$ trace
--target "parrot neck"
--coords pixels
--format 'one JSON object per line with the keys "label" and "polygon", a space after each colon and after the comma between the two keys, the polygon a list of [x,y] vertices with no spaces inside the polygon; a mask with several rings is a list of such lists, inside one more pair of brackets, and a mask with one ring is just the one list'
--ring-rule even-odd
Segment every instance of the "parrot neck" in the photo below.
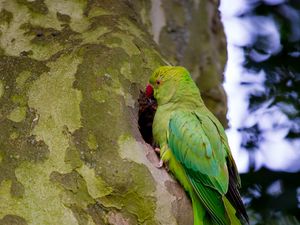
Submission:
{"label": "parrot neck", "polygon": [[180,82],[180,86],[179,84],[171,99],[170,98],[170,102],[175,103],[178,105],[189,108],[189,106],[193,108],[196,106],[196,107],[200,107],[204,106],[204,103],[201,97],[200,92],[198,88],[194,82]]}
{"label": "parrot neck", "polygon": [[155,142],[161,146],[165,143],[167,142],[166,135],[168,129],[170,117],[173,112],[178,110],[187,111],[193,111],[196,109],[201,109],[205,108],[205,106],[200,96],[199,92],[198,91],[198,95],[194,96],[176,96],[175,94],[171,101],[166,102],[168,103],[160,104],[158,102],[158,107],[154,117],[154,120],[152,125],[152,129],[153,135]]}

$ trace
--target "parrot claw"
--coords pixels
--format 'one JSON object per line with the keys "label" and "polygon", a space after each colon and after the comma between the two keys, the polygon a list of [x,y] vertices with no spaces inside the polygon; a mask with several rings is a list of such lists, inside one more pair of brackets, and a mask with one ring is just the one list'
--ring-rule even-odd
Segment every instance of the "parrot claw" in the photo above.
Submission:
{"label": "parrot claw", "polygon": [[[164,163],[162,159],[160,159],[159,164],[155,166],[158,168],[160,168],[165,167],[167,171],[169,171],[168,166]],[[154,150],[155,152],[160,154],[160,150],[161,152],[160,148],[156,148],[158,147],[154,148]]]}
{"label": "parrot claw", "polygon": [[159,164],[155,167],[160,168],[164,167],[162,166],[164,165],[162,160],[160,158]]}

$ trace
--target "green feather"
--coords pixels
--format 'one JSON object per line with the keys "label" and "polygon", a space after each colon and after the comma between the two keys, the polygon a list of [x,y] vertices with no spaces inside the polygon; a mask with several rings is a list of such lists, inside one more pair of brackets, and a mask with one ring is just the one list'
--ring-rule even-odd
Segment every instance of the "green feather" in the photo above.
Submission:
{"label": "green feather", "polygon": [[[212,148],[215,144],[211,144],[208,136],[207,136],[199,119],[194,113],[182,111],[176,111],[171,116],[169,124],[169,133],[168,144],[175,157],[181,164],[186,173],[189,180],[198,196],[209,212],[217,224],[229,224],[229,223],[222,200],[222,194],[226,193],[228,185],[228,178],[223,185],[218,182],[223,180],[222,178],[222,171],[225,161],[223,156],[223,161],[218,161],[217,152],[213,152]],[[212,152],[211,157],[207,157],[207,152]]]}
{"label": "green feather", "polygon": [[[153,132],[154,140],[160,145],[161,151],[161,158],[168,166],[170,170],[189,194],[193,203],[194,219],[194,225],[206,224],[219,224],[223,225],[232,224],[240,224],[239,220],[236,215],[236,211],[231,201],[237,201],[233,203],[235,207],[242,207],[242,215],[247,221],[247,216],[239,195],[236,188],[240,186],[240,179],[233,159],[230,150],[224,130],[221,124],[205,106],[202,100],[198,89],[185,68],[181,67],[164,66],[157,69],[152,75],[149,80],[154,90],[154,96],[159,104],[154,118],[153,127]],[[230,188],[232,198],[228,200],[224,195],[227,194],[229,185],[229,169],[235,183],[230,183]]]}

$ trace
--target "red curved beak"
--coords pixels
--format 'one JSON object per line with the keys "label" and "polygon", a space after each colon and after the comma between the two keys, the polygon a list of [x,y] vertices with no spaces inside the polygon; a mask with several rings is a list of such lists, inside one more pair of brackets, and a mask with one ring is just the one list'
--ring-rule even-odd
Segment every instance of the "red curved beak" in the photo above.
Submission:
{"label": "red curved beak", "polygon": [[145,92],[147,97],[152,97],[153,95],[153,87],[149,84],[147,84],[146,89],[146,91]]}

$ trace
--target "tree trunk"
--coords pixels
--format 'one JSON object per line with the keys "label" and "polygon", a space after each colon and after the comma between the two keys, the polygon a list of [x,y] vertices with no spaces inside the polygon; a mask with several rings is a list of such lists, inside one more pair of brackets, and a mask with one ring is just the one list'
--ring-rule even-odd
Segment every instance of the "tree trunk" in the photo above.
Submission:
{"label": "tree trunk", "polygon": [[158,158],[150,146],[144,142],[139,132],[137,123],[138,113],[137,99],[140,90],[144,88],[151,73],[156,67],[166,64],[149,32],[155,27],[151,25],[155,0],[149,1],[70,0],[66,1],[56,0],[0,0],[0,7],[0,190],[0,224],[148,224],[192,224],[193,218],[190,202],[179,184],[163,169],[157,169]]}
{"label": "tree trunk", "polygon": [[161,10],[155,10],[157,15],[153,17],[154,21],[154,38],[159,45],[161,51],[167,58],[173,64],[185,66],[191,73],[194,79],[200,88],[202,96],[207,106],[215,114],[226,128],[227,122],[226,116],[227,110],[227,101],[225,92],[222,85],[223,79],[223,72],[226,59],[226,44],[225,37],[218,10],[218,1],[214,0],[178,0],[174,1],[164,0],[152,0],[157,5],[162,4]]}

